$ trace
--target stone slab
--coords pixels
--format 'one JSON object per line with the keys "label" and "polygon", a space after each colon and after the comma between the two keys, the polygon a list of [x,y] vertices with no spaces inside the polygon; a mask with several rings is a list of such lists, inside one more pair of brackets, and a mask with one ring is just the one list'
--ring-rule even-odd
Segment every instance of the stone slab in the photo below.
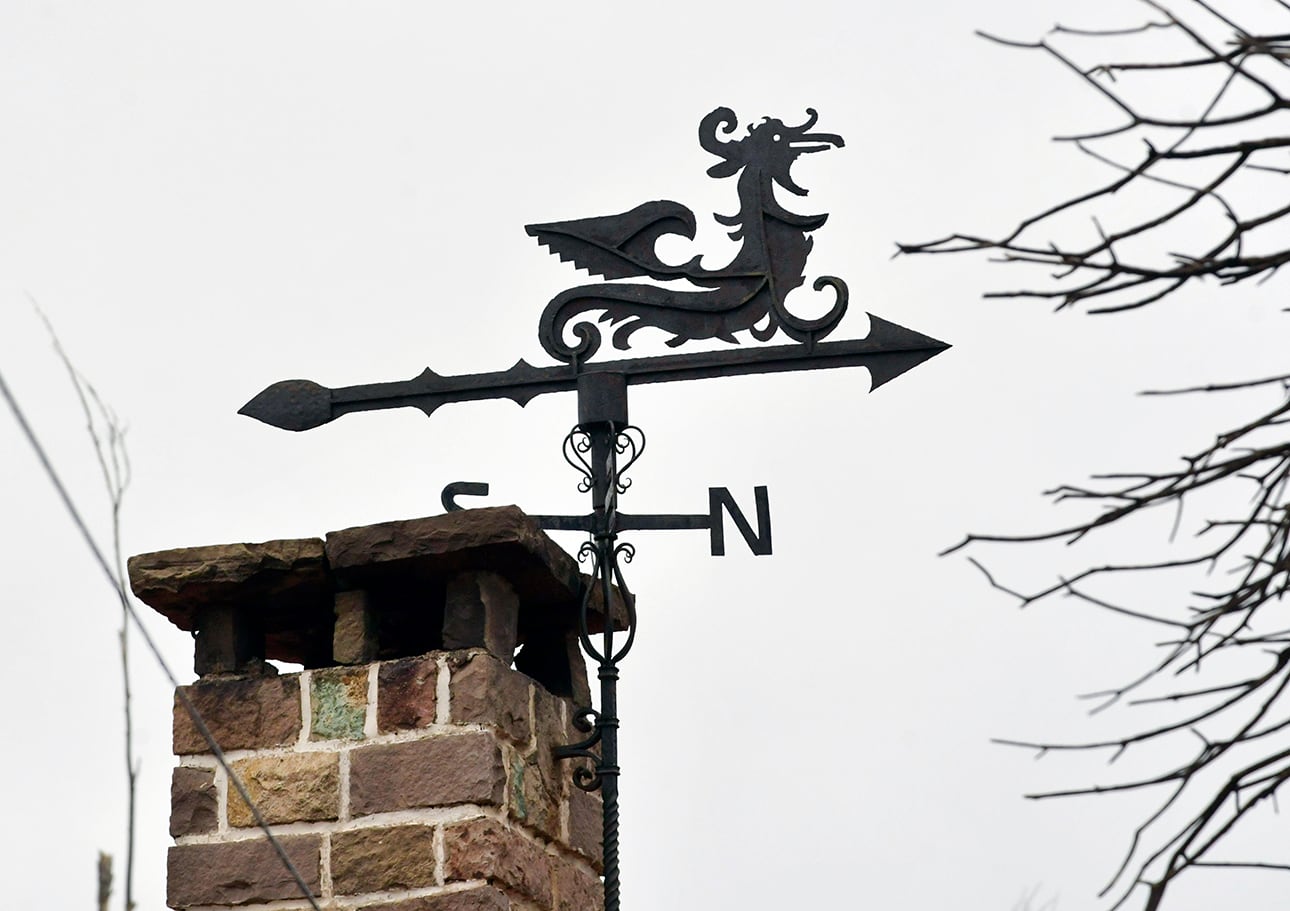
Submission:
{"label": "stone slab", "polygon": [[[452,512],[436,516],[389,522],[334,531],[325,536],[325,552],[329,566],[346,588],[383,588],[412,581],[440,585],[457,573],[483,570],[497,573],[513,586],[523,606],[522,625],[567,625],[575,613],[584,584],[577,561],[557,545],[534,520],[514,505]],[[620,626],[626,614],[619,606],[615,617]],[[598,598],[591,605],[600,614]]]}
{"label": "stone slab", "polygon": [[[327,570],[322,539],[312,538],[182,548],[136,555],[127,561],[131,587],[137,597],[185,631],[197,630],[202,612],[215,608],[236,608],[257,625],[266,637],[266,657],[311,665],[319,649],[330,655],[334,585]],[[322,643],[313,641],[323,635]]]}

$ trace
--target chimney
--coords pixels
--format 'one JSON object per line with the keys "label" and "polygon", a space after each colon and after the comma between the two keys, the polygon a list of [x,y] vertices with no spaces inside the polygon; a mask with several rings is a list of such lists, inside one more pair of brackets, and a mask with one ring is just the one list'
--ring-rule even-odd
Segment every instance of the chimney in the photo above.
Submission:
{"label": "chimney", "polygon": [[[574,708],[590,704],[575,629],[584,580],[575,562],[517,508],[504,506],[348,529],[315,538],[190,548],[134,556],[129,562],[130,583],[138,597],[194,637],[197,682],[182,689],[322,909],[357,911],[592,911],[601,908],[599,796],[574,785],[572,764],[553,759],[553,748],[585,738],[572,724]],[[176,694],[173,739],[178,766],[173,772],[167,895],[170,908],[308,908],[309,904]],[[268,658],[304,665],[300,673],[278,673]],[[604,621],[600,603],[592,603],[592,629]]]}

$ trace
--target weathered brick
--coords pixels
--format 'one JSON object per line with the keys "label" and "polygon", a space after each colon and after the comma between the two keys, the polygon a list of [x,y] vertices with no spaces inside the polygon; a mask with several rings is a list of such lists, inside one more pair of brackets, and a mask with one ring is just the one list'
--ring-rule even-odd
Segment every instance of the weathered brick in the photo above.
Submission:
{"label": "weathered brick", "polygon": [[[167,905],[172,908],[185,908],[196,905],[241,905],[301,897],[301,891],[268,841],[258,838],[253,840],[223,843],[171,846],[167,860]],[[319,892],[321,836],[280,837],[280,843],[309,888],[316,896]]]}
{"label": "weathered brick", "polygon": [[[274,824],[337,819],[339,809],[339,756],[331,753],[294,753],[283,755],[251,758],[232,763],[232,767],[245,786],[251,798],[267,822]],[[228,790],[228,824],[233,827],[245,827],[255,825],[251,811],[231,784]]]}
{"label": "weathered brick", "polygon": [[513,659],[518,637],[519,598],[510,583],[498,573],[487,571],[469,571],[455,574],[446,583],[442,641],[446,649],[483,648],[509,665]]}
{"label": "weathered brick", "polygon": [[603,806],[599,792],[587,792],[573,785],[568,791],[568,844],[570,848],[587,858],[597,870],[601,869],[602,856]]}
{"label": "weathered brick", "polygon": [[355,816],[405,809],[470,803],[500,805],[504,794],[505,772],[500,746],[490,732],[473,732],[404,743],[364,747],[352,751],[350,762],[350,811]]}
{"label": "weathered brick", "polygon": [[486,886],[448,892],[390,903],[363,905],[357,911],[509,911],[511,904],[509,898],[502,892],[490,886]]}
{"label": "weathered brick", "polygon": [[561,793],[560,781],[571,773],[574,763],[569,761],[559,761],[554,756],[554,748],[585,739],[588,735],[584,732],[579,732],[566,722],[565,702],[537,686],[534,695],[536,743],[536,754],[545,784],[555,794]]}
{"label": "weathered brick", "polygon": [[438,663],[432,655],[382,663],[378,671],[378,729],[384,733],[427,727],[436,719],[436,694],[438,674]]}
{"label": "weathered brick", "polygon": [[509,812],[511,817],[539,831],[551,839],[558,839],[560,834],[559,781],[554,782],[554,790],[545,782],[536,757],[523,758],[517,755],[512,758]]}
{"label": "weathered brick", "polygon": [[360,669],[334,668],[315,671],[311,674],[311,740],[344,739],[358,740],[363,738],[369,673],[365,667]]}
{"label": "weathered brick", "polygon": [[600,911],[603,907],[603,885],[600,879],[569,859],[552,857],[550,861],[551,880],[554,897],[554,911]]}
{"label": "weathered brick", "polygon": [[364,664],[375,659],[379,651],[377,625],[369,604],[366,592],[357,590],[336,593],[334,600],[334,618],[332,649],[332,659],[336,664],[347,665]]}
{"label": "weathered brick", "polygon": [[446,878],[451,881],[482,879],[500,884],[545,907],[550,907],[552,900],[551,878],[548,865],[549,857],[539,845],[521,832],[490,818],[477,818],[445,828]]}
{"label": "weathered brick", "polygon": [[218,800],[214,780],[214,770],[208,769],[177,767],[172,772],[170,834],[174,839],[184,835],[201,834],[215,831],[218,825]]}
{"label": "weathered brick", "polygon": [[331,843],[331,867],[334,893],[339,894],[356,894],[423,887],[435,884],[434,828],[430,826],[409,825],[390,828],[371,828],[334,833]]}
{"label": "weathered brick", "polygon": [[450,697],[451,717],[455,723],[474,722],[492,726],[518,744],[527,744],[531,735],[529,701],[531,681],[524,675],[510,669],[492,656],[481,652],[473,652],[463,657],[453,655]]}
{"label": "weathered brick", "polygon": [[[299,678],[296,674],[270,677],[220,679],[203,681],[181,688],[202,716],[218,744],[225,750],[262,748],[289,744],[297,739],[301,728]],[[173,748],[177,755],[204,753],[210,751],[206,742],[201,736],[176,695],[174,711]]]}

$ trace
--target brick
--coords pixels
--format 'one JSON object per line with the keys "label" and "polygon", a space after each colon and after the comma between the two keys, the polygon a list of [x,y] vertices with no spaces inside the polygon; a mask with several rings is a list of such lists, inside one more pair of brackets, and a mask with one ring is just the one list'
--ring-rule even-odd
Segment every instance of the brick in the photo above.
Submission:
{"label": "brick", "polygon": [[[173,846],[169,850],[167,861],[167,905],[179,909],[197,905],[234,906],[302,897],[301,891],[268,841],[257,839],[238,842]],[[279,838],[280,843],[309,888],[315,895],[319,893],[321,837],[311,835]]]}
{"label": "brick", "polygon": [[483,648],[509,666],[513,659],[518,637],[519,598],[510,583],[498,573],[486,571],[461,572],[448,579],[445,588],[445,603],[442,641],[445,649]]}
{"label": "brick", "polygon": [[531,736],[529,702],[531,681],[526,676],[507,667],[491,655],[479,652],[473,652],[464,656],[452,655],[451,666],[450,708],[452,720],[457,723],[474,722],[493,726],[517,744],[527,744]]}
{"label": "brick", "polygon": [[[553,696],[541,688],[536,688],[534,696],[536,747],[536,754],[544,781],[553,793],[559,794],[561,790],[560,781],[571,772],[572,765],[583,760],[556,760],[553,753],[555,748],[585,739],[589,734],[578,731],[566,722],[565,701]],[[571,706],[568,713],[573,714]]]}
{"label": "brick", "polygon": [[382,663],[378,671],[378,729],[383,733],[427,727],[435,722],[438,672],[438,663],[432,655]]}
{"label": "brick", "polygon": [[362,739],[365,721],[368,683],[368,672],[365,667],[360,669],[336,668],[314,671],[311,676],[311,740],[345,739],[354,740]]}
{"label": "brick", "polygon": [[502,892],[490,886],[486,886],[455,891],[390,903],[361,905],[356,911],[510,911],[512,906],[508,897]]}
{"label": "brick", "polygon": [[334,618],[332,649],[332,659],[337,665],[356,665],[371,662],[377,657],[379,646],[376,621],[368,602],[366,592],[358,590],[337,593],[334,598]]}
{"label": "brick", "polygon": [[350,813],[355,816],[406,809],[471,803],[500,806],[504,795],[505,771],[500,747],[491,733],[475,732],[396,744],[362,747],[351,752],[350,781]]}
{"label": "brick", "polygon": [[331,841],[331,865],[333,889],[336,894],[357,894],[402,889],[415,889],[435,884],[434,828],[430,826],[408,825],[389,828],[371,828],[335,833]]}
{"label": "brick", "polygon": [[602,911],[604,904],[604,897],[602,880],[576,863],[566,859],[553,857],[550,862],[551,878],[554,897],[554,911]]}
{"label": "brick", "polygon": [[199,676],[238,672],[262,662],[266,652],[264,631],[247,608],[226,604],[203,606],[197,614],[194,659],[194,670]]}
{"label": "brick", "polygon": [[171,800],[171,810],[169,832],[172,837],[213,832],[218,827],[218,800],[214,780],[214,770],[180,767],[172,771]]}
{"label": "brick", "polygon": [[587,858],[597,870],[601,869],[603,849],[602,841],[603,821],[603,807],[602,800],[598,792],[587,792],[575,786],[570,786],[567,799],[569,809],[567,843],[571,849]]}
{"label": "brick", "polygon": [[514,755],[511,766],[511,783],[509,813],[512,818],[533,828],[554,841],[560,837],[559,784],[558,778],[554,783],[554,789],[545,782],[538,763],[535,757],[525,758]]}
{"label": "brick", "polygon": [[[290,744],[296,740],[301,728],[299,678],[296,674],[272,677],[238,678],[203,681],[181,688],[201,714],[222,750],[256,749]],[[174,710],[173,750],[178,755],[206,753],[210,749],[197,730],[176,695]]]}
{"label": "brick", "polygon": [[[336,819],[339,811],[339,757],[331,753],[293,753],[279,756],[255,757],[235,762],[231,766],[247,789],[251,798],[267,822],[274,824],[328,820]],[[246,827],[256,825],[250,810],[230,782],[228,793],[228,824],[232,827]]]}
{"label": "brick", "polygon": [[551,907],[552,891],[548,856],[538,844],[520,832],[490,818],[477,818],[445,828],[446,877],[450,881],[483,879],[491,883],[497,883],[544,907]]}

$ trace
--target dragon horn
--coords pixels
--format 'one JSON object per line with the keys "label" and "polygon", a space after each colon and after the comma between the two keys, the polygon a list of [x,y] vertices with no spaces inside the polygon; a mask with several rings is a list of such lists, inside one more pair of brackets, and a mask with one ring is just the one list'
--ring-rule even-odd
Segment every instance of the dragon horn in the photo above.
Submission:
{"label": "dragon horn", "polygon": [[816,110],[812,108],[807,108],[806,111],[808,118],[805,123],[797,127],[789,128],[795,132],[803,132],[809,130],[814,126],[818,119],[818,114]]}
{"label": "dragon horn", "polygon": [[719,107],[704,117],[699,126],[699,140],[702,147],[707,151],[724,159],[729,158],[728,142],[717,139],[718,127],[727,136],[732,135],[737,126],[737,117],[731,109],[724,107]]}

